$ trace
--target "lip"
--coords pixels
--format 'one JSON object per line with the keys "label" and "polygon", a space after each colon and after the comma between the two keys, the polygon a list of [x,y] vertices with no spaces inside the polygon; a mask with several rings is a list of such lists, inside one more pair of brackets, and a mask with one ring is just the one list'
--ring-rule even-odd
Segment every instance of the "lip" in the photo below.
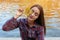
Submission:
{"label": "lip", "polygon": [[31,19],[33,19],[33,16],[30,16]]}

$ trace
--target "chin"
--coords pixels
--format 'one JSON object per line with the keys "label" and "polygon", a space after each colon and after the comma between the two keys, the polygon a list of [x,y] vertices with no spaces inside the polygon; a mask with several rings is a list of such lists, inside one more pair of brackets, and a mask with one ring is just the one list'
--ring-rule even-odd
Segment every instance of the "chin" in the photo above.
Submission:
{"label": "chin", "polygon": [[31,18],[27,18],[29,19],[28,20],[33,21],[35,20]]}

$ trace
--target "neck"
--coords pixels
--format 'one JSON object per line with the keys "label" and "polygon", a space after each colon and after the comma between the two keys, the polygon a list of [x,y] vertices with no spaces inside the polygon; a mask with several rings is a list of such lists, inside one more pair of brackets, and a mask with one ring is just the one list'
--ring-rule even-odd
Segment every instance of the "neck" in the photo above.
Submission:
{"label": "neck", "polygon": [[34,21],[32,21],[28,20],[29,25],[30,24],[34,24]]}

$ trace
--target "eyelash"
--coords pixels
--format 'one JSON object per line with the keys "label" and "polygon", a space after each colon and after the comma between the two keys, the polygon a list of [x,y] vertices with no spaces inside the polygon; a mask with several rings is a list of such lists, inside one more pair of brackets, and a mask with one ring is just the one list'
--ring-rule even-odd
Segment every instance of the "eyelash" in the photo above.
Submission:
{"label": "eyelash", "polygon": [[31,11],[34,12],[34,10]]}
{"label": "eyelash", "polygon": [[[39,14],[35,13],[35,17],[36,16]],[[31,11],[34,12],[34,10]]]}
{"label": "eyelash", "polygon": [[39,14],[35,13],[35,17],[36,16]]}

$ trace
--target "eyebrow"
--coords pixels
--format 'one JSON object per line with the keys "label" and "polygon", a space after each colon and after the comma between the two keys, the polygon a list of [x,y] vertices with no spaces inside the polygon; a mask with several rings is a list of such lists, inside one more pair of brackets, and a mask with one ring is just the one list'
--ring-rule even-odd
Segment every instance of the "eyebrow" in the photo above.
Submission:
{"label": "eyebrow", "polygon": [[[33,9],[31,10],[34,12],[35,12]],[[37,13],[37,12],[36,11],[36,13]]]}
{"label": "eyebrow", "polygon": [[37,13],[39,12],[37,12],[32,9],[31,8],[32,11]]}
{"label": "eyebrow", "polygon": [[34,12],[33,8],[32,11]]}

